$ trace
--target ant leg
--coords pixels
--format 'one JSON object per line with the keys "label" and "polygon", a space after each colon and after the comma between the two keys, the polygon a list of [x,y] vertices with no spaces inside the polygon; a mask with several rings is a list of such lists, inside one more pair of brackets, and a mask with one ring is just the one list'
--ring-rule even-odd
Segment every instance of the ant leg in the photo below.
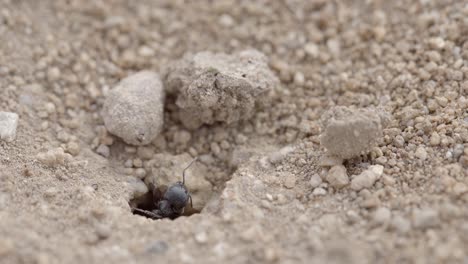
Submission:
{"label": "ant leg", "polygon": [[185,186],[185,173],[188,168],[199,158],[197,157],[195,157],[183,171],[183,180],[182,182]]}
{"label": "ant leg", "polygon": [[151,211],[144,210],[137,208],[132,208],[132,212],[138,212],[144,215],[145,216],[150,217],[152,219],[162,219],[163,217],[156,213]]}
{"label": "ant leg", "polygon": [[193,204],[191,195],[187,196],[189,197],[191,208],[193,208]]}

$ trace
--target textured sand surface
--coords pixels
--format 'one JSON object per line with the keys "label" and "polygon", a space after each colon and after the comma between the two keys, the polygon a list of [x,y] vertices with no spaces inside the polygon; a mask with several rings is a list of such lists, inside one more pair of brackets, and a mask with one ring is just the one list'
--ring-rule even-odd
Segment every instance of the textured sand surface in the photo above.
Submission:
{"label": "textured sand surface", "polygon": [[[466,263],[468,258],[468,4],[464,1],[378,1],[283,0],[279,1],[83,0],[0,0],[0,112],[15,112],[19,117],[15,139],[9,142],[0,139],[0,263]],[[189,130],[182,125],[175,96],[165,97],[163,128],[159,136],[146,146],[131,146],[106,131],[101,113],[106,96],[122,79],[138,71],[147,70],[162,74],[167,66],[189,53],[205,52],[233,54],[248,49],[256,49],[265,54],[269,66],[280,82],[267,104],[259,105],[251,118],[228,124],[216,123]],[[383,109],[390,117],[375,147],[367,154],[345,160],[328,156],[320,141],[322,114],[335,106]],[[200,158],[190,171],[187,187],[194,192],[196,206],[205,208],[199,214],[155,221],[131,213],[129,201],[146,195],[148,181],[158,175],[177,180],[187,162],[196,156]]]}

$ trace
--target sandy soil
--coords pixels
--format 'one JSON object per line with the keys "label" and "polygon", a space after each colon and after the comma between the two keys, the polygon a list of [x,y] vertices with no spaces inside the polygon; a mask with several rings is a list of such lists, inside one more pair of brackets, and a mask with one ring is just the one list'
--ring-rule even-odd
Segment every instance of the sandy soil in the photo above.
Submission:
{"label": "sandy soil", "polygon": [[[279,1],[85,0],[0,0],[0,111],[18,113],[20,122],[13,142],[0,141],[0,263],[380,263],[468,263],[468,4],[464,1],[449,0],[433,1],[371,1],[283,0]],[[267,55],[270,67],[282,82],[269,104],[259,108],[251,119],[228,125],[214,124],[187,131],[179,120],[173,98],[166,98],[163,133],[147,147],[133,147],[106,132],[101,115],[105,95],[124,77],[141,70],[161,71],[188,52],[212,51],[230,54],[253,47]],[[320,145],[320,118],[325,111],[336,105],[384,109],[391,117],[377,145],[369,154],[345,160],[341,168],[331,170],[330,165],[339,165],[340,161],[326,159],[324,147]],[[151,177],[172,166],[167,174],[179,175],[186,162],[195,156],[200,157],[192,173],[194,178],[210,183],[202,186],[193,202],[204,209],[199,214],[155,221],[132,213],[129,202],[148,191],[138,178]],[[351,182],[373,165],[383,165],[383,173],[367,187],[358,187]],[[334,181],[338,173],[345,178],[344,184]]]}

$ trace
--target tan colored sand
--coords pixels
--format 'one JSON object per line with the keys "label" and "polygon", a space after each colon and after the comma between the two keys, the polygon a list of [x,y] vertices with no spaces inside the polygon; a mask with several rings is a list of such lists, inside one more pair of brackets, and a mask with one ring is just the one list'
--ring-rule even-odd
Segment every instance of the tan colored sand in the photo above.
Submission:
{"label": "tan colored sand", "polygon": [[[467,5],[462,1],[226,1],[132,1],[116,0],[26,1],[0,0],[0,111],[18,113],[19,119],[15,141],[0,141],[0,263],[399,263],[462,263],[467,261],[468,143],[468,78]],[[158,72],[188,52],[210,51],[231,54],[250,48],[260,50],[269,60],[269,66],[281,81],[269,104],[261,105],[251,119],[229,125],[215,124],[189,131],[181,125],[175,98],[169,96],[165,102],[163,131],[150,145],[142,147],[129,146],[107,132],[100,114],[105,97],[119,81],[137,71],[146,70]],[[170,220],[155,221],[131,214],[128,201],[144,188],[141,179],[152,175],[156,157],[162,155],[199,156],[199,166],[207,169],[205,178],[212,186],[212,196],[201,214]],[[345,160],[324,161],[325,149],[319,145],[322,113],[337,105],[361,108],[380,107],[392,116],[379,142],[368,154]],[[356,191],[349,185],[334,188],[325,180],[332,162],[343,162],[350,182],[374,165],[383,165],[383,173],[378,179]],[[39,153],[50,153],[50,163],[37,158]]]}

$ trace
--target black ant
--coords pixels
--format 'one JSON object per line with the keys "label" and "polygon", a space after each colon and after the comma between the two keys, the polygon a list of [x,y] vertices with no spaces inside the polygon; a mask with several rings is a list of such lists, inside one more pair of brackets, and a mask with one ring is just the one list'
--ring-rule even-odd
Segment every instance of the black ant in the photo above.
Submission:
{"label": "black ant", "polygon": [[150,211],[137,208],[132,208],[133,212],[137,212],[152,219],[160,219],[167,218],[174,219],[182,215],[187,204],[189,200],[193,209],[192,198],[185,185],[185,172],[198,158],[194,158],[190,163],[183,171],[182,175],[183,177],[182,182],[179,181],[172,185],[164,191],[152,184],[153,202],[157,209]]}

